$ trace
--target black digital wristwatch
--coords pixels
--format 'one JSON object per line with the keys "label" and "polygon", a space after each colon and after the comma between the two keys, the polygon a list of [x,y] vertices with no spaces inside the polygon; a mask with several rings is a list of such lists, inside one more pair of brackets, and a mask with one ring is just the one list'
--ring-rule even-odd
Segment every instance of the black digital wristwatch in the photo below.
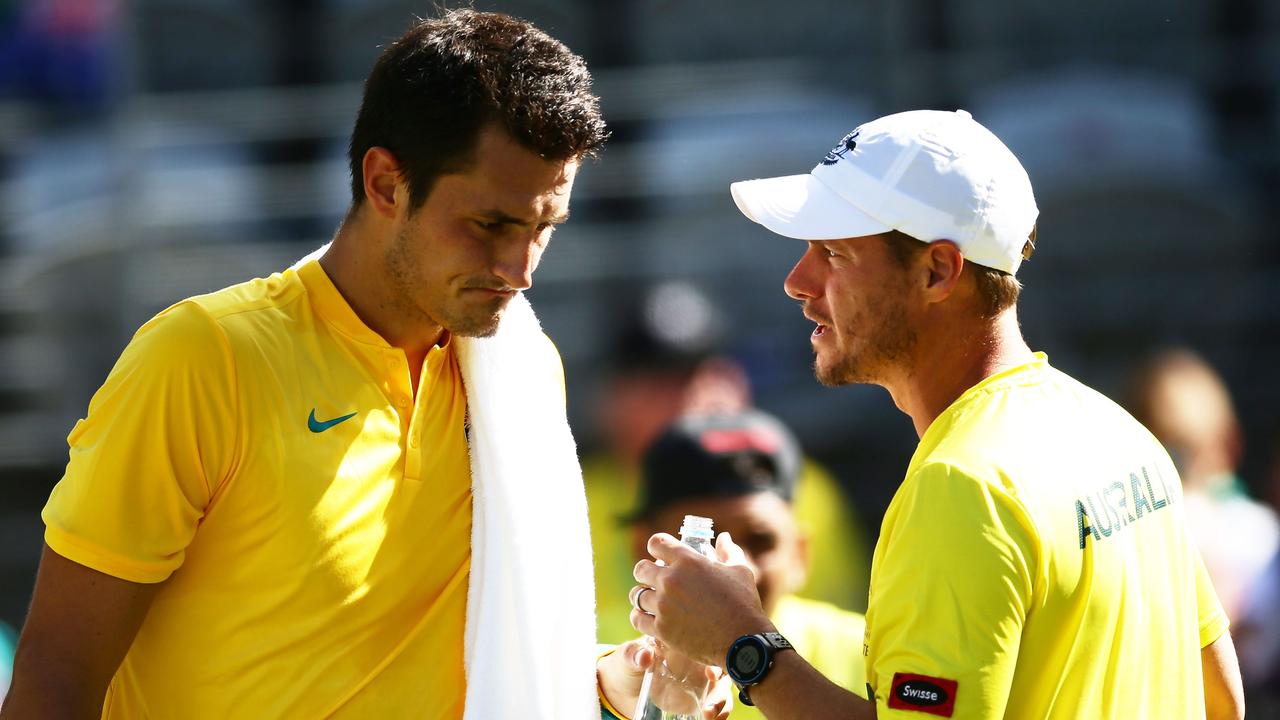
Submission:
{"label": "black digital wristwatch", "polygon": [[749,706],[754,706],[747,689],[761,682],[774,664],[774,655],[781,650],[793,649],[791,644],[780,634],[775,632],[767,632],[759,634],[742,636],[732,643],[726,655],[726,671],[739,688],[739,698],[742,703]]}

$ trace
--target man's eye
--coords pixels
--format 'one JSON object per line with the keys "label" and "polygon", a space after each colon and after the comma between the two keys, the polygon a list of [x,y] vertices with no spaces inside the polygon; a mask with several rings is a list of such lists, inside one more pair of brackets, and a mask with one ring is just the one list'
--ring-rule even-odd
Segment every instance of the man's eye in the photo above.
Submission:
{"label": "man's eye", "polygon": [[777,537],[769,533],[753,533],[744,538],[743,547],[747,549],[754,555],[760,555],[771,551],[777,546]]}

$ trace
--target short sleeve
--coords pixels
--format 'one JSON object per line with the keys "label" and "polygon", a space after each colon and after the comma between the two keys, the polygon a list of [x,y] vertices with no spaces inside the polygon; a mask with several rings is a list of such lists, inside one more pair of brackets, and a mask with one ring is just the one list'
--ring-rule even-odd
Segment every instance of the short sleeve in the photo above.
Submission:
{"label": "short sleeve", "polygon": [[1017,660],[1023,625],[1032,599],[1038,551],[1031,525],[1022,506],[996,486],[974,478],[948,465],[926,465],[905,481],[888,513],[873,574],[868,620],[872,682],[876,690],[878,718],[919,718],[922,706],[949,717],[1002,718]]}
{"label": "short sleeve", "polygon": [[217,487],[229,470],[238,436],[233,364],[229,343],[213,319],[194,302],[184,302],[165,311],[144,325],[135,335],[92,400],[86,417],[78,422],[69,436],[69,461],[62,479],[54,488],[41,516],[46,524],[45,542],[58,554],[93,569],[126,580],[143,583],[161,582],[183,563],[184,553]]}
{"label": "short sleeve", "polygon": [[1213,586],[1200,553],[1193,548],[1196,566],[1195,575],[1199,628],[1199,640],[1201,648],[1207,647],[1222,636],[1229,628],[1229,620]]}

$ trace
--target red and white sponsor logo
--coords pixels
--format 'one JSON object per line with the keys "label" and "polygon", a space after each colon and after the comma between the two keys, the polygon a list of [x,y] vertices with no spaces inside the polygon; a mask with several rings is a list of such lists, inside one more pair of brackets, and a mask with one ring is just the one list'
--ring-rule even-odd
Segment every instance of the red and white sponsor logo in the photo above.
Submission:
{"label": "red and white sponsor logo", "polygon": [[942,717],[953,717],[958,681],[929,676],[907,673],[894,673],[888,700],[888,708],[910,710]]}

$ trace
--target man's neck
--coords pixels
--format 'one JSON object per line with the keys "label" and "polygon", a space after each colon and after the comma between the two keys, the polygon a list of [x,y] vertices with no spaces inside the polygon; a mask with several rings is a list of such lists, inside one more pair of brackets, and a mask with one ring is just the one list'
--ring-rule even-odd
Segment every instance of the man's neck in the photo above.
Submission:
{"label": "man's neck", "polygon": [[397,295],[389,283],[382,257],[383,245],[374,229],[366,226],[372,221],[364,220],[358,211],[348,216],[337,232],[330,247],[318,261],[339,292],[361,321],[391,345],[402,350],[414,375],[430,350],[445,339],[444,328],[427,320],[417,307],[405,307],[405,300]]}
{"label": "man's neck", "polygon": [[918,436],[922,437],[932,422],[965,392],[985,379],[1002,371],[1031,361],[1034,355],[1020,334],[1015,311],[1011,308],[993,320],[970,323],[945,323],[942,331],[922,334],[912,362],[899,377],[886,384],[898,408],[911,417]]}

